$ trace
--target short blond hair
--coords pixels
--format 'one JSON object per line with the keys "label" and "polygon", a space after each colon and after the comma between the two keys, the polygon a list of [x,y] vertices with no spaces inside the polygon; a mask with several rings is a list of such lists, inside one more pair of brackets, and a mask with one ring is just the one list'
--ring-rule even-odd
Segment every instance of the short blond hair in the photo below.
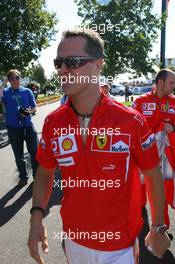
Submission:
{"label": "short blond hair", "polygon": [[16,69],[12,69],[8,71],[7,76],[8,79],[12,76],[14,75],[21,76],[21,72]]}

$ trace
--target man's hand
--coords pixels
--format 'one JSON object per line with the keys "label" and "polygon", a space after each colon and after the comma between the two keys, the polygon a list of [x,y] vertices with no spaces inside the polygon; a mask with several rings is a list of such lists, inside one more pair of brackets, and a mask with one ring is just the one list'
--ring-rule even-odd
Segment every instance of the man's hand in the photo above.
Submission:
{"label": "man's hand", "polygon": [[170,240],[166,232],[164,233],[154,232],[156,231],[151,230],[148,234],[145,239],[145,243],[146,247],[151,248],[151,253],[157,257],[160,258],[162,258],[165,253],[165,252],[170,246]]}
{"label": "man's hand", "polygon": [[8,81],[7,77],[5,77],[2,84],[0,86],[0,98],[1,98],[3,94],[3,90],[6,85]]}
{"label": "man's hand", "polygon": [[174,127],[169,123],[165,123],[164,126],[164,131],[167,133],[169,133],[174,131]]}
{"label": "man's hand", "polygon": [[8,82],[8,78],[6,77],[4,77],[2,85],[4,88],[6,86]]}
{"label": "man's hand", "polygon": [[39,264],[45,264],[44,260],[40,257],[38,249],[38,243],[41,242],[42,244],[42,248],[43,252],[47,253],[48,251],[48,244],[47,233],[45,228],[42,223],[43,222],[37,223],[32,223],[31,221],[30,234],[29,232],[28,245],[31,257]]}
{"label": "man's hand", "polygon": [[140,256],[139,242],[137,238],[136,240],[133,247],[134,257],[134,264],[139,264],[139,254]]}
{"label": "man's hand", "polygon": [[31,112],[30,108],[24,108],[20,107],[19,110],[20,115],[23,117],[25,117],[30,116]]}

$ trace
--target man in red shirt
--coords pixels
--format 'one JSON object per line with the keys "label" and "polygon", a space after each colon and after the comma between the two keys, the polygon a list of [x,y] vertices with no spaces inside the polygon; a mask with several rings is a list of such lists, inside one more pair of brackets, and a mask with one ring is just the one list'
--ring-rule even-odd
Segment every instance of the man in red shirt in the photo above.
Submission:
{"label": "man in red shirt", "polygon": [[[152,91],[137,98],[133,104],[132,107],[144,115],[146,118],[149,126],[153,131],[156,135],[157,141],[159,146],[159,157],[164,156],[165,151],[167,155],[171,166],[173,168],[175,167],[174,160],[174,138],[175,116],[175,96],[172,94],[175,87],[175,73],[168,69],[161,69],[158,73],[155,79],[155,86]],[[165,187],[167,184],[169,188],[169,180],[172,180],[172,186],[174,186],[173,177],[174,179],[174,173],[172,168],[171,175],[167,167],[165,167],[165,161],[162,157],[162,165],[161,165],[165,182]],[[161,142],[161,137],[163,137],[163,141],[167,140],[166,139],[166,135],[169,142],[169,149],[167,147],[163,151],[162,148],[163,142]],[[168,190],[167,192],[169,204],[173,207],[175,207],[174,198],[169,199]],[[166,224],[169,225],[168,215],[166,213]],[[168,151],[170,149],[172,150]]]}
{"label": "man in red shirt", "polygon": [[[168,204],[175,208],[175,180],[174,176],[175,174],[174,170],[175,166],[175,134],[174,130],[175,124],[175,96],[173,95],[173,91],[175,87],[175,73],[169,69],[161,69],[157,74],[155,80],[155,86],[151,92],[142,95],[135,100],[132,107],[144,115],[147,120],[149,126],[153,131],[156,135],[157,142],[159,149],[160,162],[161,166],[162,174],[164,179],[164,183],[166,196],[165,218],[165,222],[169,228]],[[142,198],[144,196],[143,202],[143,206],[147,205],[146,204],[146,194],[145,185],[143,184]]]}
{"label": "man in red shirt", "polygon": [[153,131],[155,133],[158,131],[159,127],[162,122],[165,124],[164,130],[168,133],[174,131],[175,121],[175,97],[172,93],[175,88],[175,73],[172,71],[168,69],[161,69],[158,73],[155,79],[155,86],[151,92],[142,95],[136,99],[132,106],[135,109],[144,115],[146,118],[149,126]]}
{"label": "man in red shirt", "polygon": [[123,263],[134,264],[133,247],[142,226],[140,192],[140,181],[136,171],[138,166],[143,172],[150,191],[149,196],[152,215],[152,225],[145,242],[147,246],[151,247],[153,252],[157,257],[161,258],[171,243],[167,237],[163,214],[164,208],[163,183],[158,164],[159,160],[154,135],[141,115],[134,110],[123,106],[102,93],[98,82],[101,69],[103,62],[103,41],[95,31],[83,29],[78,30],[65,32],[58,48],[57,57],[54,61],[55,66],[62,81],[64,93],[69,97],[68,102],[47,116],[44,124],[41,142],[38,149],[37,159],[40,164],[34,185],[33,194],[33,206],[31,210],[31,226],[28,243],[31,256],[40,264],[44,263],[38,252],[38,242],[42,241],[42,248],[44,252],[48,252],[48,243],[45,229],[42,223],[42,218],[52,189],[55,167],[59,166],[62,177],[61,183],[64,188],[64,197],[62,201],[61,213],[65,240],[66,255],[69,263],[81,264],[100,263],[119,264]]}

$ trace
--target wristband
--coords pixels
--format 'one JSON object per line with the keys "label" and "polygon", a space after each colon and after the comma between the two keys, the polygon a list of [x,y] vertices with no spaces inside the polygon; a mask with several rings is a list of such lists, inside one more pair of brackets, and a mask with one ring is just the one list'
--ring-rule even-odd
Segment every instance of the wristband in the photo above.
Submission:
{"label": "wristband", "polygon": [[151,230],[155,231],[157,233],[165,233],[168,229],[167,225],[163,224],[157,225],[153,225],[152,223],[151,228]]}
{"label": "wristband", "polygon": [[35,208],[35,206],[30,209],[30,214],[34,213],[32,212],[34,211],[38,211],[42,212],[43,216],[44,216],[45,211],[44,210],[42,207],[36,206]]}

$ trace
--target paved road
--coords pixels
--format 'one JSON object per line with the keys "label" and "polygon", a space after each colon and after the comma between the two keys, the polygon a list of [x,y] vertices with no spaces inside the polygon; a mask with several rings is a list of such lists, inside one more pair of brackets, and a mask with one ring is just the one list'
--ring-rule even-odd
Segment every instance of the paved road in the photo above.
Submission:
{"label": "paved road", "polygon": [[[27,245],[27,241],[29,226],[29,211],[31,207],[32,185],[31,187],[32,178],[30,178],[29,184],[21,189],[17,188],[18,178],[18,174],[16,169],[12,152],[10,146],[4,142],[0,146],[0,158],[1,156],[0,167],[1,182],[0,189],[0,257],[0,264],[30,264],[35,263],[29,256]],[[48,212],[44,220],[47,227],[48,233],[49,243],[51,251],[45,258],[47,263],[52,264],[65,264],[66,262],[60,243],[56,235],[61,229],[61,223],[59,213],[59,209],[60,193],[57,186],[53,191],[52,199],[51,199]],[[46,105],[38,108],[38,112],[34,119],[35,125],[40,136],[43,121],[46,115],[51,111],[57,108],[58,103]],[[30,176],[31,169],[28,163],[29,159],[28,155],[26,153],[26,160],[28,165],[28,169]]]}
{"label": "paved road", "polygon": [[[29,225],[29,212],[31,205],[32,185],[31,187],[32,178],[30,178],[29,184],[21,189],[17,188],[18,174],[16,170],[13,155],[9,143],[3,142],[6,144],[0,144],[0,156],[1,158],[0,167],[1,182],[0,189],[0,257],[0,264],[30,264],[35,263],[29,256],[28,250],[26,245],[27,241]],[[59,213],[59,204],[61,195],[57,186],[53,190],[53,194],[44,221],[47,227],[50,249],[50,251],[45,258],[47,264],[67,264],[59,241],[56,234],[61,230],[61,223]],[[58,103],[55,103],[39,107],[37,115],[34,118],[34,122],[36,126],[38,134],[40,135],[42,128],[42,124],[45,117],[49,112],[57,108]],[[171,211],[171,221],[173,226],[172,230],[175,235],[175,216],[174,211]],[[31,170],[29,164],[29,158],[26,153],[26,158],[29,174]],[[171,249],[175,256],[175,243],[173,242]],[[154,262],[147,261],[142,264],[150,264]],[[120,96],[118,100],[123,100]],[[173,263],[165,262],[163,263],[169,264]]]}

